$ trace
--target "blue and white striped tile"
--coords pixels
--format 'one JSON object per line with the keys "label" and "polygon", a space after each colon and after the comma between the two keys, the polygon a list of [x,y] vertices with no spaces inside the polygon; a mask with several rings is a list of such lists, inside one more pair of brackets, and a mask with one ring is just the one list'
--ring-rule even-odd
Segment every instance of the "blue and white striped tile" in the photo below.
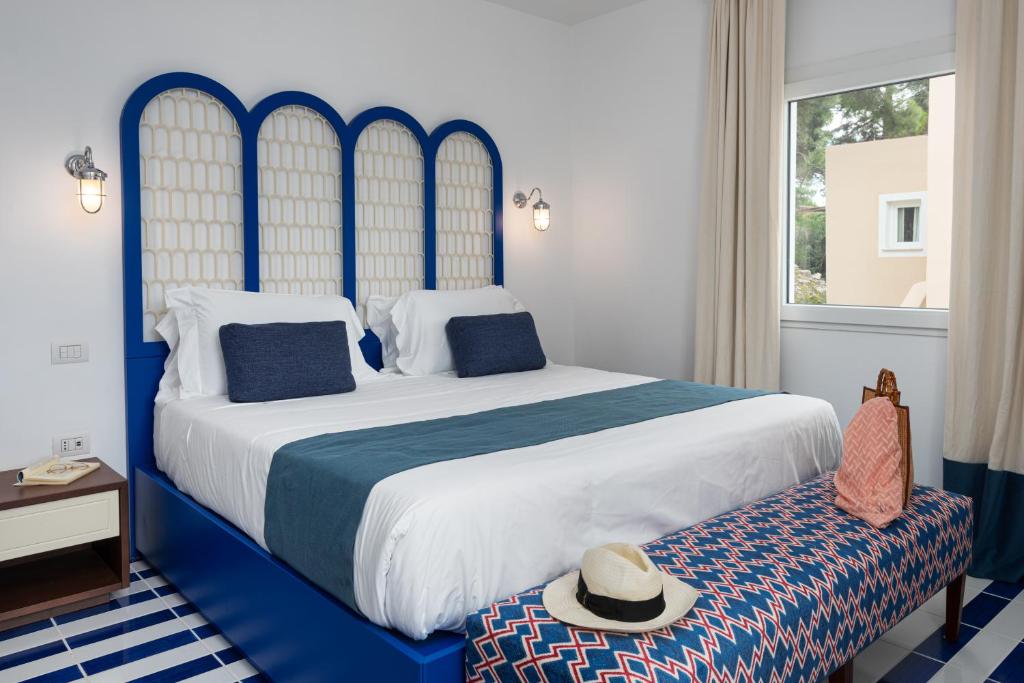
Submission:
{"label": "blue and white striped tile", "polygon": [[[964,603],[967,604],[977,595],[981,593],[991,582],[990,581],[968,576],[965,583],[965,588]],[[945,619],[945,591],[940,591],[924,604],[921,609],[941,617]]]}
{"label": "blue and white striped tile", "polygon": [[132,564],[132,582],[130,588],[115,592],[104,604],[0,633],[0,681],[31,681],[54,683],[83,679],[99,683],[191,681],[195,683],[233,683],[260,674],[238,651],[156,572],[141,562]]}
{"label": "blue and white striped tile", "polygon": [[190,630],[217,664],[217,668],[205,670],[212,662],[205,657],[193,664],[194,669],[199,672],[185,680],[192,681],[204,681],[210,683],[221,681],[238,681],[250,676],[259,675],[258,670],[247,661],[242,654],[227,641],[216,627],[206,621],[199,612],[168,584],[165,579],[153,570],[145,570],[138,573],[160,596],[163,601]]}
{"label": "blue and white striped tile", "polygon": [[30,645],[18,651],[9,653],[0,658],[0,681],[68,681],[82,678],[82,673],[78,667],[71,651],[61,639],[51,622],[50,627],[36,632],[42,642]]}
{"label": "blue and white striped tile", "polygon": [[117,595],[107,602],[97,606],[55,617],[54,620],[65,637],[69,637],[96,630],[103,627],[115,626],[166,608],[157,595],[139,578],[134,577],[131,586],[125,591],[118,591]]}
{"label": "blue and white striped tile", "polygon": [[883,639],[879,639],[854,658],[854,680],[858,682],[863,681],[868,682],[878,681],[908,655],[908,651]]}
{"label": "blue and white striped tile", "polygon": [[1020,640],[1014,641],[988,629],[984,629],[956,654],[945,666],[939,681],[971,680],[982,681],[989,679],[990,675],[1013,650]]}
{"label": "blue and white striped tile", "polygon": [[1015,649],[1004,659],[996,669],[989,674],[989,680],[998,683],[1016,683],[1020,681],[1024,681],[1024,640],[1016,645]]}
{"label": "blue and white striped tile", "polygon": [[948,681],[960,683],[1019,683],[1024,681],[1024,585],[985,581],[968,577],[960,639],[955,643],[948,643],[942,636],[945,605],[944,591],[932,599],[855,658],[855,683],[916,683]]}
{"label": "blue and white striped tile", "polygon": [[231,673],[235,680],[242,680],[260,674],[230,642],[226,640],[215,626],[205,621],[199,613],[191,613],[182,616],[181,620],[188,625],[208,650]]}

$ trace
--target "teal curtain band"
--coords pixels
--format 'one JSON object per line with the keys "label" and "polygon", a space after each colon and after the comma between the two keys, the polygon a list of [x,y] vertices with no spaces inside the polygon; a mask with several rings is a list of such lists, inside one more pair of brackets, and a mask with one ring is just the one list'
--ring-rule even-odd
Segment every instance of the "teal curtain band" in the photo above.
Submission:
{"label": "teal curtain band", "polygon": [[990,470],[985,463],[966,463],[944,458],[943,467],[944,489],[970,496],[974,504],[975,533],[971,574],[979,577],[1015,583],[1024,581],[1024,475],[1011,472]]}

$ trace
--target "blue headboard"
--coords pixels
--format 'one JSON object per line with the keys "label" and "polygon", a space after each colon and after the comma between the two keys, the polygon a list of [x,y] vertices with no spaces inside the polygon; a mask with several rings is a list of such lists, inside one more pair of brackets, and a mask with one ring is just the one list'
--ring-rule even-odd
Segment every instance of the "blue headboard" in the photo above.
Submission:
{"label": "blue headboard", "polygon": [[[185,285],[298,293],[341,294],[353,300],[362,316],[365,298],[373,294],[396,295],[413,288],[452,289],[503,283],[501,158],[492,138],[477,124],[464,120],[447,121],[429,133],[408,113],[388,106],[368,109],[346,123],[330,104],[311,94],[289,91],[267,96],[249,111],[229,89],[212,79],[192,73],[177,72],[157,76],[140,85],[127,100],[120,119],[123,204],[124,326],[128,482],[133,485],[135,467],[153,465],[153,403],[169,347],[152,330],[163,310],[163,291]],[[381,366],[380,341],[369,330],[360,345],[370,365]]]}

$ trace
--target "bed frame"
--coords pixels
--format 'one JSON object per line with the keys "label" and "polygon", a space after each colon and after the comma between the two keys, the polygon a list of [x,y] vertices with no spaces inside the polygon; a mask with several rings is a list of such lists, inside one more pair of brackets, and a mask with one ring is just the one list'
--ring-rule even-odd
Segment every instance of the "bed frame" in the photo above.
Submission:
{"label": "bed frame", "polygon": [[[450,289],[503,283],[501,158],[492,139],[480,126],[465,120],[448,121],[428,134],[412,116],[398,109],[380,106],[361,113],[347,124],[330,104],[305,92],[281,92],[265,98],[249,111],[224,85],[194,73],[169,73],[147,80],[128,97],[120,120],[123,190],[125,409],[133,549],[152,564],[261,670],[275,680],[329,681],[350,680],[449,682],[464,679],[464,637],[441,631],[420,642],[375,625],[307,581],[222,518],[178,490],[155,466],[153,448],[153,404],[168,348],[151,329],[162,312],[162,291],[185,284],[262,291],[341,294],[361,305],[369,294],[395,295],[413,288]],[[360,346],[372,367],[381,367],[381,344],[369,329]]]}

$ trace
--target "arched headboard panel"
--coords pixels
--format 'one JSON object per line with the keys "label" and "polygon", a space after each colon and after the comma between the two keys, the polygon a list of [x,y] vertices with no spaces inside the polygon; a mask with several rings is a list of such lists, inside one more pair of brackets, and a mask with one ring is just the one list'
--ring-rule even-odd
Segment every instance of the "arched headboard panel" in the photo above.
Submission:
{"label": "arched headboard panel", "polygon": [[356,268],[358,273],[355,302],[360,315],[365,318],[365,302],[370,295],[396,296],[412,289],[433,287],[433,273],[428,271],[426,254],[433,253],[433,244],[426,236],[433,233],[433,226],[428,224],[427,188],[433,185],[433,174],[428,172],[427,163],[431,152],[429,135],[415,119],[404,111],[391,107],[378,107],[363,112],[352,121],[348,136],[353,150],[352,173],[354,189],[353,216],[356,238]]}
{"label": "arched headboard panel", "polygon": [[500,155],[492,138],[477,124],[464,120],[454,120],[441,125],[430,135],[435,161],[435,273],[435,287],[439,289],[462,289],[503,283],[502,224],[502,168]]}
{"label": "arched headboard panel", "polygon": [[301,92],[283,92],[265,99],[255,106],[249,116],[256,134],[254,143],[257,172],[257,202],[260,291],[298,294],[343,294],[347,250],[344,246],[342,165],[344,152],[342,141],[346,126],[340,116],[323,100]]}
{"label": "arched headboard panel", "polygon": [[[359,306],[370,293],[397,294],[412,288],[453,288],[503,283],[501,159],[494,141],[478,124],[462,120],[446,122],[429,134],[412,115],[392,107],[372,107],[346,123],[331,105],[314,95],[294,91],[280,92],[263,99],[249,111],[224,85],[199,74],[176,72],[154,77],[137,88],[126,101],[120,120],[123,199],[124,326],[128,475],[133,486],[135,467],[153,465],[153,403],[168,348],[152,331],[162,311],[163,290],[185,284],[298,293],[341,293]],[[360,345],[369,363],[380,368],[380,342],[369,330]]]}
{"label": "arched headboard panel", "polygon": [[186,88],[176,88],[162,91],[146,104],[139,126],[140,223],[141,227],[143,341],[160,340],[154,328],[164,309],[164,293],[166,289],[189,285],[228,289],[243,289],[244,283],[242,218],[242,139],[238,122],[221,101],[203,91]]}
{"label": "arched headboard panel", "polygon": [[194,74],[174,73],[152,78],[137,89],[125,105],[120,122],[122,147],[125,357],[166,356],[166,345],[151,331],[162,311],[162,288],[189,284],[229,287],[244,284],[246,268],[243,246],[234,240],[242,234],[245,217],[241,199],[243,135],[249,112],[231,92],[214,80]]}

